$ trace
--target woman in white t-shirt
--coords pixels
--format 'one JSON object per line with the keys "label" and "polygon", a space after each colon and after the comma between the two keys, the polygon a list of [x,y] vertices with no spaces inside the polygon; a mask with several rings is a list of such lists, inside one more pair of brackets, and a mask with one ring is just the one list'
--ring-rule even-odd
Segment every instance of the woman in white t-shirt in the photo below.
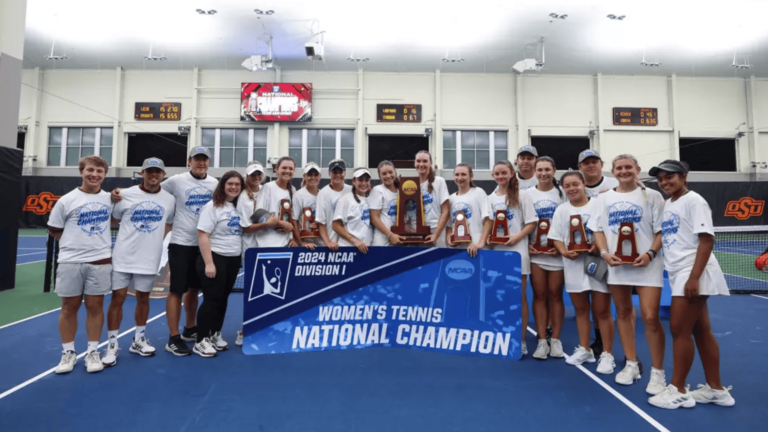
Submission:
{"label": "woman in white t-shirt", "polygon": [[[665,204],[661,223],[664,265],[668,272],[673,297],[670,314],[670,330],[673,336],[673,372],[670,384],[663,392],[648,399],[652,405],[665,409],[690,408],[699,403],[712,403],[722,406],[733,406],[735,401],[721,381],[719,363],[719,346],[711,328],[707,302],[709,296],[729,295],[728,287],[717,259],[712,252],[714,248],[714,232],[710,206],[702,197],[686,187],[687,167],[681,162],[674,160],[666,160],[657,167],[653,167],[649,172],[652,177],[656,177],[662,190],[671,197]],[[696,346],[704,369],[706,383],[693,392],[687,392],[686,379],[695,355]]]}
{"label": "woman in white t-shirt", "polygon": [[[470,256],[475,257],[478,249],[485,247],[486,239],[483,235],[484,224],[488,217],[488,211],[487,196],[483,190],[474,186],[472,169],[467,163],[459,163],[454,170],[454,181],[458,188],[457,192],[449,195],[450,213],[449,222],[446,231],[446,243],[451,247],[466,248]],[[458,236],[470,236],[471,242],[454,242],[454,233]],[[463,232],[466,226],[469,232]]]}
{"label": "woman in white t-shirt", "polygon": [[[538,185],[525,191],[531,199],[538,218],[537,228],[529,245],[529,252],[531,259],[531,280],[534,293],[533,310],[537,329],[538,345],[532,357],[545,361],[548,355],[555,358],[565,357],[560,339],[560,334],[564,318],[563,290],[564,278],[562,260],[557,250],[549,241],[545,234],[540,233],[540,229],[551,228],[552,219],[558,206],[565,201],[565,197],[555,178],[556,169],[554,159],[543,155],[536,160],[535,169]],[[546,336],[548,323],[552,328],[551,347],[547,342]],[[544,251],[539,251],[535,247],[549,247]]]}
{"label": "woman in white t-shirt", "polygon": [[450,209],[448,201],[449,195],[445,179],[435,175],[432,159],[430,153],[425,150],[421,150],[415,156],[415,167],[418,174],[424,209],[425,219],[424,223],[430,227],[432,234],[428,236],[423,246],[428,247],[432,246],[445,247],[446,243],[444,234],[444,230],[450,215]]}
{"label": "woman in white t-shirt", "polygon": [[[664,201],[660,193],[644,187],[638,180],[640,168],[636,159],[630,155],[620,155],[613,159],[612,173],[619,182],[619,187],[600,194],[597,216],[590,219],[587,227],[593,231],[602,257],[609,265],[607,281],[616,308],[618,331],[627,361],[623,370],[616,375],[615,382],[622,385],[630,385],[641,378],[635,342],[632,297],[632,288],[636,287],[640,300],[641,311],[645,327],[645,333],[652,359],[651,377],[645,391],[655,396],[666,388],[663,364],[665,338],[659,315],[660,301],[663,284],[663,261],[657,256],[661,248],[661,223]],[[622,245],[618,245],[620,232],[635,239],[637,258],[633,259],[627,258],[626,264],[618,255],[631,256],[630,240],[622,240]]]}
{"label": "woman in white t-shirt", "polygon": [[255,231],[259,248],[296,246],[293,237],[294,230],[292,205],[295,189],[291,183],[295,168],[295,163],[293,159],[286,156],[279,159],[275,169],[277,177],[275,180],[264,185],[256,208],[263,209],[272,214],[266,221],[257,221],[250,226],[249,230]]}
{"label": "woman in white t-shirt", "polygon": [[212,200],[205,204],[201,210],[197,226],[197,231],[200,254],[197,259],[196,269],[200,278],[203,296],[203,301],[197,312],[197,335],[193,352],[203,357],[215,357],[218,351],[226,350],[228,345],[221,335],[221,331],[226,313],[229,295],[232,291],[241,265],[241,256],[242,247],[240,218],[236,209],[238,199],[245,185],[243,177],[235,171],[229,171],[223,175],[213,193]]}
{"label": "woman in white t-shirt", "polygon": [[[562,256],[564,268],[565,286],[575,307],[579,341],[579,345],[572,356],[566,357],[566,363],[573,365],[595,362],[595,355],[590,346],[590,308],[603,337],[603,349],[597,369],[598,373],[609,374],[613,373],[615,363],[612,353],[614,327],[611,312],[611,297],[606,283],[589,276],[585,271],[586,254],[595,254],[597,250],[592,231],[585,226],[598,210],[597,199],[587,197],[584,175],[578,171],[569,171],[561,177],[560,181],[569,200],[558,207],[553,218],[549,236]],[[574,234],[574,240],[588,250],[574,251],[568,250],[571,243],[571,227],[578,227],[578,219],[571,219],[572,216],[579,216],[586,238],[581,238],[581,233]],[[592,300],[590,305],[590,293]]]}
{"label": "woman in white t-shirt", "polygon": [[320,237],[308,237],[302,240],[300,234],[304,228],[301,225],[305,209],[309,210],[315,222],[310,223],[309,227],[309,231],[318,231],[318,226],[316,220],[317,214],[316,205],[321,175],[319,166],[313,162],[308,162],[303,169],[304,172],[301,187],[293,196],[293,216],[295,227],[294,238],[304,247],[313,251],[316,246],[325,246]]}
{"label": "woman in white t-shirt", "polygon": [[364,168],[357,168],[354,172],[353,176],[351,193],[344,196],[339,200],[333,220],[333,230],[339,235],[339,246],[355,246],[361,253],[366,253],[372,242],[373,236],[368,199],[368,193],[370,189],[370,172]]}
{"label": "woman in white t-shirt", "polygon": [[401,243],[402,239],[399,235],[392,233],[390,229],[394,225],[397,214],[397,207],[399,184],[399,180],[394,165],[391,161],[386,160],[379,163],[378,168],[379,179],[381,180],[382,184],[375,186],[372,190],[368,198],[372,223],[375,228],[373,236],[372,246],[384,246],[397,245]]}
{"label": "woman in white t-shirt", "polygon": [[322,242],[333,251],[339,250],[338,235],[332,226],[335,213],[339,199],[351,191],[351,186],[345,183],[346,165],[344,159],[332,159],[329,164],[328,169],[331,183],[321,189],[317,196],[316,213],[316,220]]}
{"label": "woman in white t-shirt", "polygon": [[492,175],[497,184],[497,188],[487,196],[488,212],[488,218],[485,223],[483,233],[483,238],[487,239],[491,233],[496,212],[501,210],[506,212],[506,217],[509,240],[506,244],[487,244],[486,247],[493,250],[510,251],[518,252],[521,257],[522,334],[522,354],[527,356],[527,346],[525,342],[529,318],[529,311],[526,292],[528,275],[530,274],[530,261],[528,249],[528,237],[535,228],[537,217],[530,196],[520,191],[519,186],[519,181],[513,166],[509,161],[499,161],[494,164]]}

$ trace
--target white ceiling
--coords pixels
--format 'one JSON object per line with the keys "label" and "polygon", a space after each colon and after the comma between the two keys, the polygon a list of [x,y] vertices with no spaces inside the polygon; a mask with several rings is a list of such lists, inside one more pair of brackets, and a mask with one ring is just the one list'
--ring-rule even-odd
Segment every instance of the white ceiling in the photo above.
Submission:
{"label": "white ceiling", "polygon": [[[274,58],[283,71],[357,71],[357,64],[346,61],[350,54],[371,59],[360,65],[366,72],[433,72],[439,68],[444,73],[510,73],[512,64],[534,54],[533,49],[524,47],[544,36],[546,41],[546,64],[541,74],[602,74],[615,75],[748,76],[768,77],[768,0],[642,0],[636,1],[614,0],[527,1],[513,0],[281,0],[27,0],[28,6],[24,58],[24,68],[106,69],[120,66],[126,69],[168,70],[193,68],[238,70],[246,56],[267,53],[266,34],[273,37]],[[317,29],[325,31],[326,62],[308,61],[304,55],[304,44]],[[730,68],[735,50],[741,63],[745,54],[753,67],[747,71]],[[44,59],[56,39],[54,54],[68,54],[68,60],[55,62]],[[153,54],[168,56],[167,62],[144,61],[152,43]],[[648,60],[662,62],[660,67],[644,67],[640,65],[644,52]],[[447,51],[450,57],[463,57],[464,63],[442,63]],[[274,10],[274,15],[258,17],[255,9]],[[627,15],[623,21],[608,20],[607,14]],[[568,14],[566,20],[550,19],[549,13]],[[199,15],[197,9],[216,10],[216,15]]]}

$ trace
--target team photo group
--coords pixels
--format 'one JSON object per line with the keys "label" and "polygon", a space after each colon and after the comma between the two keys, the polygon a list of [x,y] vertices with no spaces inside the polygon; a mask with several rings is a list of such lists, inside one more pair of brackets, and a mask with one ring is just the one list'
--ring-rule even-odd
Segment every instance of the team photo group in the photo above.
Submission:
{"label": "team photo group", "polygon": [[[415,244],[392,227],[397,224],[401,179],[392,161],[378,163],[379,184],[373,187],[370,169],[348,167],[343,159],[332,159],[326,168],[331,183],[320,189],[321,167],[312,161],[300,168],[290,156],[266,166],[255,160],[240,171],[232,170],[217,179],[207,173],[212,157],[207,147],[195,147],[188,156],[189,171],[166,178],[165,162],[155,157],[143,161],[141,185],[104,192],[101,187],[110,167],[100,156],[86,156],[78,162],[83,185],[61,197],[53,208],[48,223],[49,233],[60,242],[55,288],[62,301],[59,325],[63,352],[56,374],[72,372],[78,357],[74,342],[81,304],[85,304],[88,344],[84,363],[89,373],[117,366],[119,329],[129,285],[136,296],[135,333],[128,352],[147,357],[157,354],[146,333],[151,294],[163,256],[165,236],[170,235],[166,258],[171,277],[165,312],[170,333],[164,350],[176,356],[198,355],[209,359],[229,347],[226,337],[242,346],[243,334],[222,335],[228,303],[247,249],[284,247],[327,248],[353,247],[363,254],[372,246],[465,248],[471,258],[481,249],[519,252],[521,257],[522,291],[522,354],[527,357],[526,334],[529,318],[526,290],[530,282],[537,343],[529,348],[535,360],[562,359],[571,366],[595,362],[598,374],[615,375],[615,382],[629,387],[645,376],[635,342],[635,321],[643,320],[651,367],[645,388],[651,405],[665,409],[692,408],[698,403],[733,406],[736,402],[720,379],[719,345],[711,329],[707,303],[709,296],[728,295],[726,281],[714,253],[714,230],[710,207],[700,195],[687,188],[688,165],[676,160],[664,160],[648,171],[668,198],[640,182],[641,168],[633,155],[620,155],[606,162],[592,149],[578,156],[578,168],[558,176],[555,159],[539,154],[534,146],[521,146],[514,161],[496,161],[491,173],[497,187],[489,193],[475,185],[471,166],[461,163],[452,170],[457,192],[450,194],[445,178],[436,175],[431,154],[425,150],[414,155],[421,200],[419,207],[423,224],[429,228],[422,241]],[[673,366],[669,380],[663,369],[666,333],[660,319],[660,305],[666,270],[672,297],[669,328],[673,342]],[[565,341],[577,348],[568,356],[560,339],[565,315],[564,290],[575,306],[578,340]],[[692,391],[686,381],[697,349],[707,381]],[[108,293],[106,350],[98,350],[105,318],[104,299]],[[297,168],[304,169],[299,190],[292,185]],[[624,351],[619,355],[613,351],[616,332]],[[110,227],[120,224],[114,248]],[[633,294],[639,297],[638,318],[633,307]],[[265,183],[267,169],[274,172],[271,181]]]}

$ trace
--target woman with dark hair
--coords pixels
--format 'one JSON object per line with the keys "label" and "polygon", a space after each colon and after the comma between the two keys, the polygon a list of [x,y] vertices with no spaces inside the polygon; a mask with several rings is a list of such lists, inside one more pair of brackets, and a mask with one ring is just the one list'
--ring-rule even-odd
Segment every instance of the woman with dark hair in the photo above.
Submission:
{"label": "woman with dark hair", "polygon": [[[258,221],[244,230],[248,232],[255,231],[259,248],[270,247],[285,247],[292,244],[294,231],[292,205],[295,189],[291,183],[295,168],[295,163],[293,159],[286,156],[279,159],[275,170],[277,178],[273,181],[264,185],[256,207],[267,211],[273,214],[264,221]],[[281,209],[289,211],[286,215],[281,219]]]}
{"label": "woman with dark hair", "polygon": [[445,179],[436,175],[432,165],[433,164],[430,152],[423,150],[417,153],[415,157],[415,167],[419,177],[421,191],[423,202],[423,209],[425,217],[424,223],[430,227],[432,234],[426,238],[425,246],[429,246],[446,247],[444,231],[450,215],[449,193]]}
{"label": "woman with dark hair", "polygon": [[[477,256],[477,250],[485,247],[487,237],[483,236],[484,223],[488,218],[487,194],[480,188],[476,187],[473,181],[473,172],[471,166],[465,163],[459,163],[454,170],[454,181],[459,190],[449,196],[450,212],[448,227],[446,229],[446,244],[451,247],[466,248],[469,255],[473,257]],[[454,229],[459,237],[469,234],[470,242],[454,244],[452,236]],[[465,225],[469,232],[463,232]]]}
{"label": "woman with dark hair", "polygon": [[314,250],[316,246],[326,246],[320,237],[307,238],[302,240],[300,236],[302,219],[304,209],[310,209],[312,216],[315,221],[310,226],[310,230],[314,231],[317,230],[317,198],[319,191],[319,185],[321,174],[319,166],[313,162],[308,162],[303,169],[304,172],[301,187],[293,196],[293,219],[296,226],[294,236],[303,247]]}
{"label": "woman with dark hair", "polygon": [[196,268],[200,278],[203,295],[203,301],[197,313],[197,336],[193,352],[203,357],[215,357],[218,351],[227,350],[228,344],[220,335],[226,313],[229,295],[235,283],[241,263],[240,255],[242,250],[240,218],[236,209],[238,198],[245,185],[243,177],[237,171],[228,171],[220,180],[211,200],[201,210],[197,228],[200,255],[197,260]]}
{"label": "woman with dark hair", "polygon": [[373,237],[368,200],[368,193],[370,189],[370,172],[365,168],[357,168],[353,173],[352,192],[340,198],[333,219],[333,230],[339,235],[339,246],[355,246],[361,253],[366,253],[372,242]]}
{"label": "woman with dark hair", "polygon": [[397,205],[399,184],[399,180],[394,165],[391,161],[386,160],[379,163],[378,168],[379,177],[382,183],[373,188],[368,198],[371,216],[371,221],[375,228],[372,246],[387,246],[400,244],[402,240],[400,236],[391,232],[391,228],[394,224],[397,214]]}

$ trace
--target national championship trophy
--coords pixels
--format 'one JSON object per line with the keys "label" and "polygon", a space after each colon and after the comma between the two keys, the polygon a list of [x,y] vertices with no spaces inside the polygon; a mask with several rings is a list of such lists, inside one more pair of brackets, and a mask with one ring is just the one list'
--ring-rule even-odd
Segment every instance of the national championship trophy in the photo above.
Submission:
{"label": "national championship trophy", "polygon": [[315,223],[315,219],[314,217],[312,208],[306,207],[302,209],[300,220],[301,222],[300,239],[313,238],[319,237],[319,232],[317,229],[313,230],[312,227]]}
{"label": "national championship trophy", "polygon": [[585,228],[584,227],[581,215],[570,215],[569,232],[569,244],[567,248],[568,251],[573,251],[577,252],[588,251],[591,249],[591,244],[589,244]]}
{"label": "national championship trophy", "polygon": [[495,216],[493,220],[493,224],[490,236],[488,242],[492,244],[505,244],[510,240],[507,221],[506,210],[496,210]]}
{"label": "national championship trophy", "polygon": [[425,225],[424,205],[419,184],[419,177],[413,178],[401,178],[398,190],[397,209],[397,213],[395,223],[391,228],[391,232],[403,238],[402,243],[424,243],[426,239],[431,233],[431,229]]}
{"label": "national championship trophy", "polygon": [[534,249],[540,252],[544,252],[548,251],[554,247],[554,242],[548,239],[548,232],[549,232],[551,223],[549,219],[540,219],[537,224],[537,227],[535,233],[535,239],[533,243]]}
{"label": "national championship trophy", "polygon": [[622,262],[622,264],[632,264],[638,257],[634,225],[632,222],[621,222],[617,239],[617,245],[615,254]]}

